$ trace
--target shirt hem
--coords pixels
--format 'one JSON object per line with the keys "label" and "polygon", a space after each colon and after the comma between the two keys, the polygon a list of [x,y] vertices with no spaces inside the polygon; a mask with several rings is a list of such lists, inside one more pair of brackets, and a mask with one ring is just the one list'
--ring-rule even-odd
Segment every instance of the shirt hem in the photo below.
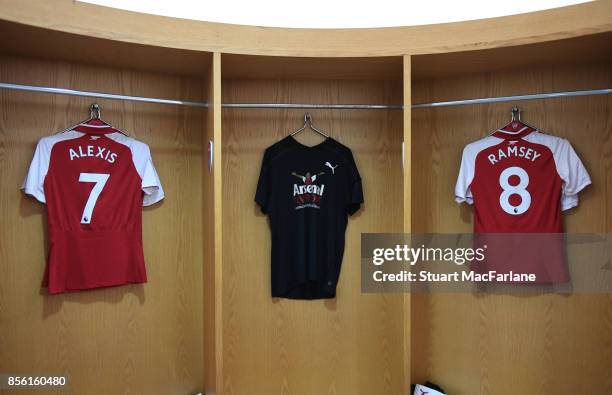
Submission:
{"label": "shirt hem", "polygon": [[91,290],[107,288],[117,287],[125,285],[136,284],[147,283],[147,279],[140,279],[136,280],[124,280],[121,282],[116,283],[104,284],[87,285],[71,288],[67,287],[51,290],[47,285],[47,291],[49,295],[53,295],[65,293],[70,293]]}

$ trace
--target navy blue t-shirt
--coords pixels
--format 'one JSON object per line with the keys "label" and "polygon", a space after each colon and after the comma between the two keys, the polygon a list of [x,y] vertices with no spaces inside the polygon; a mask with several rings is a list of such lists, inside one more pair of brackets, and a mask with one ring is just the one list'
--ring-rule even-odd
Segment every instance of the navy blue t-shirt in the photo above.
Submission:
{"label": "navy blue t-shirt", "polygon": [[313,147],[303,145],[289,135],[265,150],[255,198],[263,213],[269,216],[272,234],[271,269],[272,296],[296,299],[335,298],[345,244],[345,232],[349,216],[356,212],[363,201],[362,182],[350,149],[330,137]]}

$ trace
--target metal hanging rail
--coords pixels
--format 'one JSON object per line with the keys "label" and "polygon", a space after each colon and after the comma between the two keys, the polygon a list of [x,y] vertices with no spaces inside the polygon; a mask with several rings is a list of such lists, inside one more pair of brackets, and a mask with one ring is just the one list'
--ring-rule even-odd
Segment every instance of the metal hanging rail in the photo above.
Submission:
{"label": "metal hanging rail", "polygon": [[[175,105],[207,108],[209,104],[205,102],[177,100],[113,94],[60,88],[4,83],[0,83],[0,89],[6,89],[78,96],[101,98],[105,99],[122,100]],[[410,107],[414,109],[479,104],[496,103],[529,100],[608,94],[612,94],[612,88],[561,92],[484,98],[414,104]],[[368,104],[303,104],[281,103],[223,103],[222,108],[265,109],[381,109],[403,109],[404,105]]]}
{"label": "metal hanging rail", "polygon": [[165,104],[200,107],[208,107],[208,103],[204,102],[189,101],[153,98],[135,96],[112,94],[97,92],[84,91],[60,88],[24,85],[5,83],[0,83],[0,88],[27,91],[58,94],[100,98],[116,100],[121,100],[143,102]]}
{"label": "metal hanging rail", "polygon": [[[416,104],[411,105],[411,109],[454,106],[493,103],[554,98],[583,96],[607,94],[612,93],[612,89],[600,89],[534,94],[497,97],[471,99],[439,102]],[[272,108],[291,109],[403,109],[404,105],[381,105],[359,104],[297,104],[275,103],[223,103],[221,107],[228,108],[274,109]]]}
{"label": "metal hanging rail", "polygon": [[608,94],[612,93],[612,89],[597,89],[593,90],[587,90],[547,93],[523,95],[496,97],[473,99],[459,100],[440,102],[417,104],[412,105],[412,109],[439,107],[481,104],[506,102],[527,100],[546,99],[552,98],[571,97],[595,95]]}
{"label": "metal hanging rail", "polygon": [[226,108],[258,109],[403,109],[403,105],[388,105],[366,104],[302,104],[280,103],[223,103],[221,107]]}

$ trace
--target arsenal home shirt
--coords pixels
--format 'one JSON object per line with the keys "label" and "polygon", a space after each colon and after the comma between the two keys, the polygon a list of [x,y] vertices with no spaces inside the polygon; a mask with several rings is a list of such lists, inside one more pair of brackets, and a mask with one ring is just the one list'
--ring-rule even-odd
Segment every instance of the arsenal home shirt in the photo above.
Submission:
{"label": "arsenal home shirt", "polygon": [[[478,234],[489,234],[493,233],[554,234],[563,232],[562,212],[578,205],[578,193],[591,183],[588,173],[570,143],[564,139],[529,129],[524,132],[513,134],[499,132],[467,145],[464,150],[455,190],[456,201],[474,204],[474,232]],[[524,273],[534,273],[538,278],[537,282],[564,282],[568,280],[561,237],[552,235],[527,237],[485,237],[489,242],[489,255],[494,254],[504,263],[490,269],[515,269]]]}
{"label": "arsenal home shirt", "polygon": [[124,135],[109,127],[78,126],[70,131],[43,138],[39,141],[28,173],[22,187],[23,191],[47,205],[49,237],[49,251],[43,284],[51,294],[124,284],[147,282],[142,243],[142,206],[151,205],[163,199],[164,193],[147,145]]}

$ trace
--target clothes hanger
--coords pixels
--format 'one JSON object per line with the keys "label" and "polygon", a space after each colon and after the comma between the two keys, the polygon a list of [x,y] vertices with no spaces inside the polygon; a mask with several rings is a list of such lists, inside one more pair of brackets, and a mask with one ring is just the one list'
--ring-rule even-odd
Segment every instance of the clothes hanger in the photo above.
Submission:
{"label": "clothes hanger", "polygon": [[488,135],[490,136],[496,133],[503,133],[509,135],[517,135],[525,132],[526,131],[531,132],[536,131],[536,133],[539,129],[526,123],[521,120],[521,109],[517,106],[513,106],[511,109],[511,120],[509,123],[502,127],[493,131]]}
{"label": "clothes hanger", "polygon": [[304,125],[300,128],[294,132],[289,135],[292,137],[301,132],[307,128],[309,128],[322,136],[326,138],[329,138],[329,136],[320,130],[315,127],[312,123],[312,117],[310,113],[306,113],[304,116]]}
{"label": "clothes hanger", "polygon": [[97,103],[93,103],[90,107],[90,116],[89,118],[78,123],[57,133],[58,134],[64,133],[72,130],[80,126],[84,127],[93,128],[111,128],[116,131],[126,136],[129,136],[129,134],[119,129],[118,129],[106,122],[101,119],[101,108]]}

